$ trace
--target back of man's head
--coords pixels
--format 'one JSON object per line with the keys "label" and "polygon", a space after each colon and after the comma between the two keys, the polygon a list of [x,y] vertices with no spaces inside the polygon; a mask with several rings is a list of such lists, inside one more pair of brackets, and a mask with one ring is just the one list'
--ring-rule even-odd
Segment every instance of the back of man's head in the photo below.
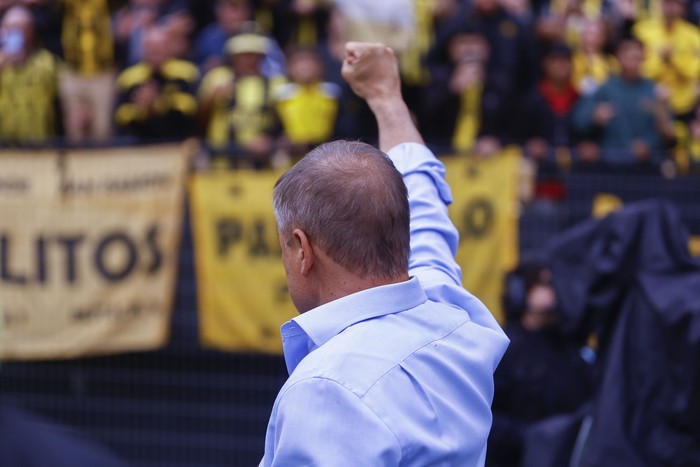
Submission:
{"label": "back of man's head", "polygon": [[288,238],[295,228],[303,230],[312,242],[337,263],[355,275],[362,277],[372,276],[389,280],[406,274],[410,247],[409,230],[409,210],[406,187],[400,174],[386,154],[366,143],[347,141],[337,141],[322,145],[313,150],[279,179],[274,191],[274,207],[279,229],[283,238]]}

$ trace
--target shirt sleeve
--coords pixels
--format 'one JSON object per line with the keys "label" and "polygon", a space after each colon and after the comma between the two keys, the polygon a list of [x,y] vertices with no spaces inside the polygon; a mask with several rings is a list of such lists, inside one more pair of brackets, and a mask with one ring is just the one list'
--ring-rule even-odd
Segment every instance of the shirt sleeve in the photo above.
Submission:
{"label": "shirt sleeve", "polygon": [[395,466],[400,464],[401,454],[400,446],[395,436],[377,416],[356,394],[334,381],[322,378],[309,378],[296,383],[281,393],[271,417],[270,424],[274,426],[275,439],[266,439],[265,455],[259,466],[267,467],[300,466],[305,465],[344,467],[367,466]]}
{"label": "shirt sleeve", "polygon": [[447,206],[452,202],[451,190],[445,179],[445,167],[426,146],[416,143],[403,143],[389,150],[388,155],[402,174],[407,187],[411,214],[410,222],[411,252],[409,263],[409,273],[413,276],[418,277],[424,288],[441,284],[462,285],[461,270],[455,259],[459,238],[458,232],[449,217]]}
{"label": "shirt sleeve", "polygon": [[505,337],[493,315],[482,302],[463,287],[461,269],[455,260],[455,256],[459,241],[459,233],[449,217],[448,206],[452,201],[451,191],[445,179],[445,167],[426,146],[416,143],[403,143],[389,150],[388,154],[403,177],[407,188],[411,213],[410,218],[411,252],[409,260],[409,274],[418,278],[429,299],[454,306],[467,311],[472,321],[480,326],[488,328]]}

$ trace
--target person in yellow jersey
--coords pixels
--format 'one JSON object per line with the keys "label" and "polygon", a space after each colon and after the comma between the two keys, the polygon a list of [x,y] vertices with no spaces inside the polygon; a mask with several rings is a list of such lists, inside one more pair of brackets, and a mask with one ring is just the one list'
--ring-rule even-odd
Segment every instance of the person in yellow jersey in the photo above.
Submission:
{"label": "person in yellow jersey", "polygon": [[0,143],[4,145],[46,144],[53,141],[57,132],[57,118],[55,110],[57,99],[57,84],[59,68],[59,59],[46,50],[37,46],[33,18],[30,10],[23,6],[15,6],[7,10],[0,25]]}
{"label": "person in yellow jersey", "polygon": [[638,21],[633,27],[633,34],[644,44],[646,53],[643,68],[644,75],[664,86],[669,94],[669,104],[676,119],[687,120],[693,112],[698,99],[698,80],[700,76],[700,28],[683,19],[685,12],[685,0],[661,0],[661,17]]}
{"label": "person in yellow jersey", "polygon": [[291,51],[288,55],[288,73],[290,82],[279,87],[274,94],[275,106],[284,132],[284,136],[289,145],[289,152],[293,160],[301,157],[318,144],[328,141],[333,138],[341,91],[338,85],[323,81],[323,63],[315,50],[308,48],[300,48]]}
{"label": "person in yellow jersey", "polygon": [[227,156],[232,157],[237,164],[243,162],[255,168],[263,168],[269,165],[275,146],[275,142],[280,132],[272,98],[275,88],[287,81],[284,75],[265,77],[261,70],[262,61],[270,45],[268,37],[257,33],[243,33],[233,37],[226,42],[225,49],[227,60],[226,65],[214,68],[205,75],[199,89],[200,117],[205,129],[205,139],[215,156],[215,163],[226,160]]}

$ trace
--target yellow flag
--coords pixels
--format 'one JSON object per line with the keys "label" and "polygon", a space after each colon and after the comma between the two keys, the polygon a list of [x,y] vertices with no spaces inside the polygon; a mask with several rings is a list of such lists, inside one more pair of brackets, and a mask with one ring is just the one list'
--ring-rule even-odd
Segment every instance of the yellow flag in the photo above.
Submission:
{"label": "yellow flag", "polygon": [[61,157],[54,153],[0,152],[0,307],[5,329],[0,346],[0,356],[5,359],[47,359],[150,349],[163,345],[168,335],[181,229],[187,155],[180,146],[169,145],[156,147],[73,151]]}
{"label": "yellow flag", "polygon": [[498,155],[487,159],[459,156],[440,157],[447,169],[446,178],[452,189],[454,201],[449,209],[450,215],[460,233],[460,241],[456,260],[463,271],[463,286],[485,303],[499,321],[503,321],[501,299],[505,272],[514,268],[518,261],[518,183],[521,155],[519,149],[509,148]]}
{"label": "yellow flag", "polygon": [[200,338],[204,345],[226,350],[281,353],[280,325],[297,315],[288,293],[272,205],[272,191],[280,172],[240,171],[217,171],[193,174],[190,184],[190,195],[197,275]]}

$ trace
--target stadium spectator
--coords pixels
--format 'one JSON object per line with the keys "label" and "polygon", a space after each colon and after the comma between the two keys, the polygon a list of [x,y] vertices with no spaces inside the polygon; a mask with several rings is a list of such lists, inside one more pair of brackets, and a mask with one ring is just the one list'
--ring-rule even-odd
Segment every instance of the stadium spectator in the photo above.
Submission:
{"label": "stadium spectator", "polygon": [[614,15],[623,36],[629,35],[631,28],[636,22],[653,18],[657,19],[661,17],[661,0],[617,0],[614,4]]}
{"label": "stadium spectator", "polygon": [[673,137],[673,127],[664,92],[652,81],[642,76],[642,63],[644,59],[644,45],[636,39],[628,38],[618,43],[616,55],[620,66],[620,74],[611,76],[593,95],[582,98],[574,111],[573,120],[576,130],[597,142],[601,149],[600,156],[605,163],[632,165],[645,162],[661,163]]}
{"label": "stadium spectator", "polygon": [[573,50],[572,61],[572,80],[578,92],[582,95],[590,95],[605,81],[614,69],[614,60],[607,52],[607,25],[602,19],[587,19],[582,20],[579,45]]}
{"label": "stadium spectator", "polygon": [[193,134],[197,112],[197,101],[194,93],[199,77],[197,67],[190,62],[174,58],[168,43],[170,36],[166,30],[160,27],[151,27],[146,32],[144,39],[144,61],[125,69],[116,80],[119,94],[115,120],[120,135],[134,138],[136,142],[163,141],[174,141],[181,140]]}
{"label": "stadium spectator", "polygon": [[552,154],[554,148],[571,146],[575,141],[572,132],[570,117],[573,109],[579,98],[579,94],[574,85],[572,78],[572,51],[564,42],[550,45],[542,60],[542,76],[540,80],[526,96],[524,100],[521,128],[524,134],[523,140],[526,154],[536,160],[543,160]]}
{"label": "stadium spectator", "polygon": [[114,32],[118,62],[122,68],[133,65],[141,61],[143,56],[145,30],[156,25],[166,30],[169,36],[168,40],[174,57],[181,58],[187,58],[190,52],[190,36],[195,26],[194,20],[190,14],[185,0],[128,0],[128,3],[117,11],[114,16]]}
{"label": "stadium spectator", "polygon": [[61,71],[59,85],[59,92],[63,114],[63,123],[66,136],[70,143],[98,142],[103,143],[113,137],[113,115],[116,95],[115,82],[114,38],[111,27],[111,16],[107,0],[63,0],[62,48],[65,66]]}
{"label": "stadium spectator", "polygon": [[435,1],[413,0],[415,31],[413,39],[410,44],[399,56],[399,60],[402,82],[402,92],[406,102],[413,114],[420,129],[424,130],[426,126],[425,92],[431,80],[430,72],[427,64],[428,56],[435,43],[436,31],[451,17],[459,12],[460,6],[459,0],[443,0]]}
{"label": "stadium spectator", "polygon": [[512,141],[514,134],[509,118],[513,110],[501,97],[502,83],[499,79],[500,75],[490,75],[486,72],[490,53],[489,45],[485,37],[474,27],[465,25],[461,31],[454,34],[446,44],[447,52],[451,65],[447,70],[435,67],[432,74],[431,83],[426,93],[424,134],[435,144],[453,149],[460,152],[471,151],[483,156],[495,155],[505,143]]}
{"label": "stadium spectator", "polygon": [[[270,47],[270,39],[260,34],[247,33],[236,35],[227,41],[225,48],[228,60],[228,64],[213,69],[204,76],[198,94],[201,106],[200,118],[205,129],[207,142],[216,153],[222,155],[226,152],[243,154],[252,158],[254,168],[262,168],[267,166],[275,149],[274,143],[280,132],[272,97],[276,87],[286,82],[286,78],[282,75],[267,78],[262,72],[261,65]],[[217,162],[227,160],[217,156]]]}
{"label": "stadium spectator", "polygon": [[644,44],[646,53],[643,68],[644,76],[666,86],[670,95],[669,104],[676,119],[687,120],[693,112],[698,101],[698,80],[700,76],[700,28],[684,20],[684,0],[661,0],[661,17],[639,21],[632,27],[633,34]]}
{"label": "stadium spectator", "polygon": [[[498,108],[518,102],[524,93],[530,88],[536,77],[535,46],[531,31],[503,7],[499,0],[473,0],[470,7],[455,15],[449,22],[441,26],[435,47],[429,58],[431,72],[437,67],[450,66],[450,62],[447,45],[454,34],[458,33],[467,25],[477,25],[481,34],[486,38],[489,46],[489,54],[486,69],[486,76],[494,85],[490,106]],[[517,125],[517,112],[513,112],[505,124],[506,129]]]}
{"label": "stadium spectator", "polygon": [[[215,22],[203,28],[195,40],[195,59],[203,74],[214,68],[225,64],[225,54],[224,47],[227,40],[237,34],[254,32],[261,33],[260,27],[253,22],[253,15],[250,0],[217,0],[215,4]],[[268,37],[269,43],[269,49],[261,66],[263,74],[268,77],[284,73],[285,68],[284,55],[279,45],[272,37]]]}
{"label": "stadium spectator", "polygon": [[256,18],[266,17],[270,26],[266,25],[278,42],[286,49],[290,47],[300,47],[305,48],[318,46],[325,38],[327,22],[332,5],[332,1],[302,0],[286,0],[282,1],[268,1],[258,2],[258,7],[256,11]]}
{"label": "stadium spectator", "polygon": [[300,158],[316,145],[330,140],[333,135],[338,109],[341,90],[336,84],[323,81],[323,64],[315,49],[299,48],[288,52],[288,74],[290,82],[277,88],[274,95],[275,106],[286,138],[289,145],[289,152],[293,160]]}
{"label": "stadium spectator", "polygon": [[57,134],[57,93],[59,66],[59,58],[37,45],[33,18],[29,9],[23,6],[14,6],[7,10],[0,25],[0,115],[0,140],[5,144],[43,144],[52,142]]}
{"label": "stadium spectator", "polygon": [[536,18],[536,34],[539,41],[543,42],[545,47],[551,43],[566,42],[571,48],[578,47],[584,19],[599,19],[607,17],[613,9],[615,1],[611,0],[545,0],[540,2],[535,9]]}
{"label": "stadium spectator", "polygon": [[253,19],[249,0],[217,0],[214,5],[215,22],[204,27],[195,39],[194,44],[194,59],[204,73],[215,67],[223,65],[224,61],[224,45],[229,38],[243,30],[244,25]]}
{"label": "stadium spectator", "polygon": [[[509,467],[521,465],[528,430],[535,424],[553,416],[575,412],[593,396],[594,380],[593,351],[585,347],[585,343],[561,333],[558,322],[557,297],[551,281],[551,273],[545,265],[537,262],[524,262],[506,276],[504,299],[506,318],[505,332],[512,341],[494,375],[493,426],[489,437],[486,465],[490,467]],[[544,463],[540,465],[568,465],[568,458],[559,464]],[[545,459],[552,454],[541,453]]]}

